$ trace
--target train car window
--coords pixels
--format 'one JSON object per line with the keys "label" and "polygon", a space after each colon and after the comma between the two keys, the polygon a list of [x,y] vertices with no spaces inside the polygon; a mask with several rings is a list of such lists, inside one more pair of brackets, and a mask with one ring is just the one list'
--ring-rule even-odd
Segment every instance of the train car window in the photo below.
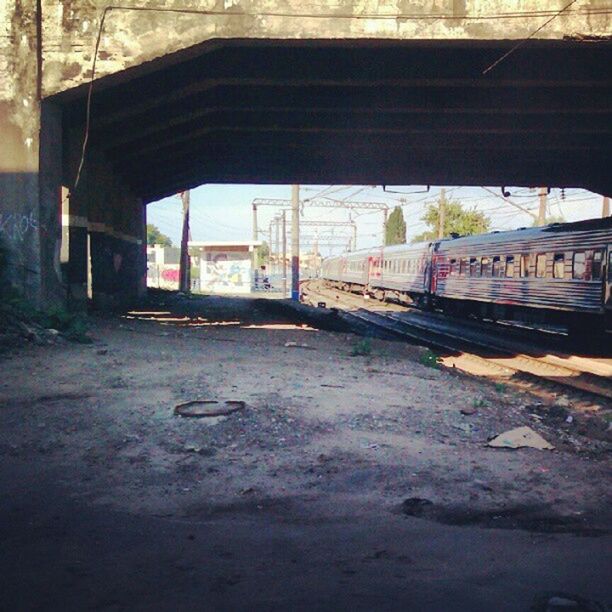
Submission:
{"label": "train car window", "polygon": [[524,254],[520,256],[520,277],[525,278],[529,277],[529,255],[525,254]]}
{"label": "train car window", "polygon": [[592,280],[599,280],[601,277],[603,256],[601,250],[596,250],[593,255],[592,266],[592,272],[591,276]]}
{"label": "train car window", "polygon": [[469,268],[468,267],[468,262],[467,258],[462,258],[460,259],[459,270],[459,274],[462,275],[466,275],[467,272]]}
{"label": "train car window", "polygon": [[454,259],[450,259],[449,264],[449,276],[455,275],[457,272],[457,260],[453,258]]}
{"label": "train car window", "polygon": [[546,276],[546,254],[541,253],[536,256],[536,278],[542,278]]}
{"label": "train car window", "polygon": [[612,281],[612,250],[609,251],[609,256],[607,270],[607,275],[608,281]]}
{"label": "train car window", "polygon": [[494,277],[498,277],[503,276],[502,271],[503,271],[503,267],[502,265],[503,263],[500,256],[494,256],[493,259],[492,270],[492,274]]}
{"label": "train car window", "polygon": [[470,276],[476,276],[480,274],[480,260],[474,257],[470,257]]}
{"label": "train car window", "polygon": [[505,276],[510,278],[514,277],[514,256],[508,256],[506,257],[505,266]]}
{"label": "train car window", "polygon": [[553,278],[563,279],[565,276],[565,272],[564,253],[555,253],[553,260]]}
{"label": "train car window", "polygon": [[490,276],[491,274],[491,258],[489,257],[482,257],[481,260],[481,276]]}
{"label": "train car window", "polygon": [[583,280],[586,278],[586,256],[584,252],[575,252],[573,256],[573,262],[572,275],[574,279],[578,279]]}

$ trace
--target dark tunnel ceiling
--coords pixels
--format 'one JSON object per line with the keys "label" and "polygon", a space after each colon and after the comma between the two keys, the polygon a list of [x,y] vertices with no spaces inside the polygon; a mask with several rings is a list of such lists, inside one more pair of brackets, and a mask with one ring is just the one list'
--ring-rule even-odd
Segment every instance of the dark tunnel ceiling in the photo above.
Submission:
{"label": "dark tunnel ceiling", "polygon": [[[484,77],[481,71],[509,48],[512,42],[440,41],[232,41],[214,41],[96,82],[92,104],[90,146],[101,150],[138,195],[149,201],[207,182],[261,183],[423,184],[580,186],[608,194],[612,189],[609,167],[612,123],[610,106],[612,51],[611,42],[533,41],[515,53]],[[82,87],[54,97],[65,106],[65,132],[82,137],[86,89]],[[70,146],[81,146],[74,136]]]}

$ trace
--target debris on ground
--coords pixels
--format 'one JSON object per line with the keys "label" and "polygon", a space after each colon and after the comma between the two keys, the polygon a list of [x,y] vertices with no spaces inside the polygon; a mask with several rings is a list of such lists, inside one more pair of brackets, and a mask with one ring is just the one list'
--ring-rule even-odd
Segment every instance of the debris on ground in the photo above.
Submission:
{"label": "debris on ground", "polygon": [[178,404],[174,408],[175,415],[183,417],[191,417],[196,418],[225,416],[241,410],[245,408],[245,402],[240,400],[227,400],[222,403],[217,400],[194,400]]}
{"label": "debris on ground", "polygon": [[93,342],[88,332],[85,316],[80,313],[73,313],[63,309],[54,309],[46,311],[42,311],[35,308],[24,298],[16,294],[0,296],[0,344],[19,346],[25,340],[37,345],[50,345],[67,340],[87,344]]}
{"label": "debris on ground", "polygon": [[563,592],[557,593],[547,593],[537,596],[531,609],[534,612],[606,612],[607,606],[597,601],[586,599],[580,596]]}
{"label": "debris on ground", "polygon": [[312,349],[314,348],[305,343],[300,343],[292,341],[288,341],[290,342],[285,342],[284,346],[288,348],[299,348],[308,349]]}
{"label": "debris on ground", "polygon": [[499,448],[505,448],[516,449],[526,447],[542,450],[551,450],[555,447],[549,443],[541,436],[536,432],[527,426],[523,426],[505,432],[497,436],[488,442],[488,447]]}

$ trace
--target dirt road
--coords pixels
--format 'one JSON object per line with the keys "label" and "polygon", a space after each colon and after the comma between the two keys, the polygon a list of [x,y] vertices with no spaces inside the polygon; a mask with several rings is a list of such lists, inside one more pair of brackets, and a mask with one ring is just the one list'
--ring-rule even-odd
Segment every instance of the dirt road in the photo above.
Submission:
{"label": "dirt road", "polygon": [[[92,318],[93,345],[59,344],[13,349],[0,358],[0,483],[3,493],[0,509],[2,609],[13,610],[526,610],[548,592],[563,591],[603,602],[611,602],[609,447],[605,431],[594,434],[563,400],[554,407],[539,405],[535,398],[432,365],[431,354],[415,346],[310,329],[270,315],[263,304],[250,300],[157,298],[149,307],[120,318]],[[493,449],[485,445],[491,436],[527,424],[555,446],[555,451]],[[228,416],[200,419],[177,417],[173,406],[197,398],[244,400],[247,407]]]}

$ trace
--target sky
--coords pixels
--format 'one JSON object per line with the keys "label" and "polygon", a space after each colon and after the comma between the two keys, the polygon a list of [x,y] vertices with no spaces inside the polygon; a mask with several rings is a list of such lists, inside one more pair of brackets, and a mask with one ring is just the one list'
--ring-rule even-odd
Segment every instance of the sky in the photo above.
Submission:
{"label": "sky", "polygon": [[[207,184],[191,190],[190,220],[192,241],[246,241],[252,239],[252,201],[256,198],[277,198],[291,200],[291,185],[235,185]],[[300,199],[323,196],[339,200],[383,202],[391,207],[401,205],[407,225],[407,241],[427,228],[421,219],[428,204],[437,201],[442,187],[432,186],[428,192],[425,186],[388,186],[385,192],[382,186],[302,185],[300,189]],[[508,230],[532,225],[534,219],[501,199],[501,187],[489,187],[493,194],[481,187],[466,187],[446,186],[447,199],[460,202],[465,208],[474,208],[491,217],[491,230]],[[561,189],[553,188],[548,198],[549,215],[562,216],[567,222],[601,216],[602,196],[580,189],[567,189],[563,194]],[[177,195],[148,204],[147,209],[147,222],[155,225],[178,246],[180,242],[182,215],[182,203]],[[383,213],[379,211],[352,211],[352,217],[357,226],[357,248],[367,248],[382,244]],[[301,231],[302,236],[319,236],[320,252],[325,256],[346,250],[343,246],[329,247],[325,243],[348,244],[351,228],[319,228],[305,227]],[[301,219],[311,221],[349,221],[349,211],[305,206]],[[511,194],[508,199],[516,204],[537,214],[538,204],[537,189],[505,187]],[[261,240],[269,240],[268,233],[270,221],[282,209],[262,205],[258,210],[258,222]]]}

